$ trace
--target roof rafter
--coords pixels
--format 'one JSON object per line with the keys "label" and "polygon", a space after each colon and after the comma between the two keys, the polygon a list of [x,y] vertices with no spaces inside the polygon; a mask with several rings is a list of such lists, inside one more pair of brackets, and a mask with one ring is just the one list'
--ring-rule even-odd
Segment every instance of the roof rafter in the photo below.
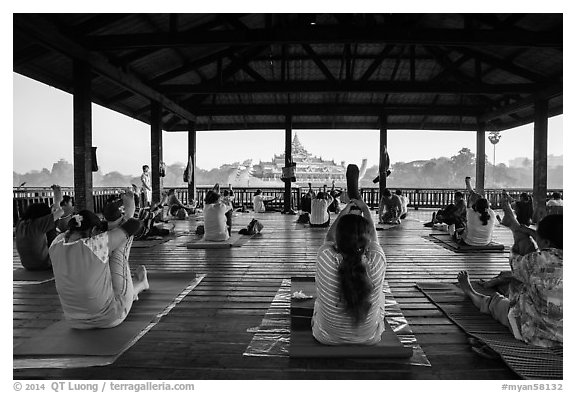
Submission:
{"label": "roof rafter", "polygon": [[225,31],[210,31],[203,34],[197,34],[185,32],[179,33],[107,35],[87,38],[87,44],[93,50],[112,50],[161,47],[225,45],[270,44],[290,43],[297,44],[362,42],[369,43],[413,44],[455,46],[482,46],[489,45],[515,47],[562,47],[563,40],[562,31],[542,32],[535,32],[517,29],[486,29],[475,31],[467,29],[404,29],[387,26],[377,26],[370,28],[331,26],[303,26],[297,29],[261,29]]}
{"label": "roof rafter", "polygon": [[153,89],[132,75],[122,71],[116,67],[112,66],[106,58],[100,55],[88,52],[85,48],[72,41],[58,31],[54,24],[41,17],[22,17],[16,14],[14,17],[14,27],[18,29],[24,34],[28,35],[32,39],[57,51],[71,58],[88,62],[91,66],[93,71],[105,77],[115,83],[123,87],[151,100],[159,102],[163,107],[188,120],[195,121],[194,115],[161,93]]}

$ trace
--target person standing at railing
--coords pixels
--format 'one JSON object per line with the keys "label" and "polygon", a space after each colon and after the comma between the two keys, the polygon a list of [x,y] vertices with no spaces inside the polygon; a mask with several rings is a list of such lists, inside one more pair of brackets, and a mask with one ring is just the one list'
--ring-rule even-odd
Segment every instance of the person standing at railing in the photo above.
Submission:
{"label": "person standing at railing", "polygon": [[151,205],[152,195],[151,178],[148,165],[142,165],[143,172],[140,178],[142,183],[142,199],[141,201],[142,203],[141,208],[147,207]]}
{"label": "person standing at railing", "polygon": [[50,207],[44,203],[34,203],[29,206],[17,223],[15,231],[16,248],[21,260],[22,266],[28,270],[47,270],[52,268],[52,265],[49,253],[49,246],[57,235],[56,226],[56,221],[65,213],[60,204],[62,197],[60,187],[53,184],[54,196],[54,204]]}

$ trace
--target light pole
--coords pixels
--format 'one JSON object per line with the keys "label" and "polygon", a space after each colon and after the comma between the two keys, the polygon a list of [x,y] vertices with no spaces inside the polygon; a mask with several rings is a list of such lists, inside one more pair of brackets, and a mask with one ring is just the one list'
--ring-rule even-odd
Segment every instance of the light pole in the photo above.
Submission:
{"label": "light pole", "polygon": [[496,160],[496,152],[495,154],[496,145],[499,141],[501,137],[500,132],[498,131],[491,131],[489,136],[488,137],[489,141],[493,144],[493,188],[495,188],[495,184]]}

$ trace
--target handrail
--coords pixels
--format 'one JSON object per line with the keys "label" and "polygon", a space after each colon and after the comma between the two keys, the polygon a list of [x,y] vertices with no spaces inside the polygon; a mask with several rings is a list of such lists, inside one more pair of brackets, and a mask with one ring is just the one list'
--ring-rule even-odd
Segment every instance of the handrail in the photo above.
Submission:
{"label": "handrail", "polygon": [[[409,198],[409,206],[415,209],[422,208],[439,208],[454,202],[454,192],[459,191],[465,192],[465,189],[441,188],[402,188],[403,195]],[[15,224],[29,204],[37,202],[52,204],[54,195],[51,187],[32,187],[18,188],[14,187],[13,192],[13,223]],[[234,189],[236,207],[244,206],[252,209],[252,200],[257,189],[261,190],[263,195],[276,196],[277,199],[266,204],[271,209],[281,210],[284,205],[284,188],[278,187],[240,187]],[[101,213],[107,199],[112,195],[117,195],[125,188],[119,187],[93,187],[94,208],[96,213]],[[378,187],[369,187],[360,189],[362,198],[372,208],[377,208],[380,197]],[[485,195],[493,208],[500,208],[501,198],[501,189],[485,189]],[[292,187],[291,204],[294,210],[299,210],[302,193],[306,192],[307,188]],[[200,207],[207,192],[212,189],[212,186],[196,186],[196,197]],[[179,199],[184,203],[188,204],[188,189],[184,187],[173,187]],[[506,189],[513,198],[518,198],[522,192],[532,193],[532,189],[524,188]],[[62,194],[74,197],[74,187],[62,187]],[[563,189],[548,189],[546,198],[550,198],[553,192],[558,192],[563,196]],[[165,187],[166,191],[171,187]]]}

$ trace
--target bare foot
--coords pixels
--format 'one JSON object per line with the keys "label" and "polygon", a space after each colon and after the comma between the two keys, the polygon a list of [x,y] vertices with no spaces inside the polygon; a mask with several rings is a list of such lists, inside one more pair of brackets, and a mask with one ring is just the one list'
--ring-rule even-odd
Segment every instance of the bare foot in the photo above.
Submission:
{"label": "bare foot", "polygon": [[459,283],[461,288],[465,294],[470,295],[473,291],[469,278],[467,271],[460,271],[457,276],[458,280]]}
{"label": "bare foot", "polygon": [[137,281],[140,283],[142,290],[147,290],[149,289],[149,285],[147,277],[147,271],[144,265],[139,265],[136,269],[135,276]]}

